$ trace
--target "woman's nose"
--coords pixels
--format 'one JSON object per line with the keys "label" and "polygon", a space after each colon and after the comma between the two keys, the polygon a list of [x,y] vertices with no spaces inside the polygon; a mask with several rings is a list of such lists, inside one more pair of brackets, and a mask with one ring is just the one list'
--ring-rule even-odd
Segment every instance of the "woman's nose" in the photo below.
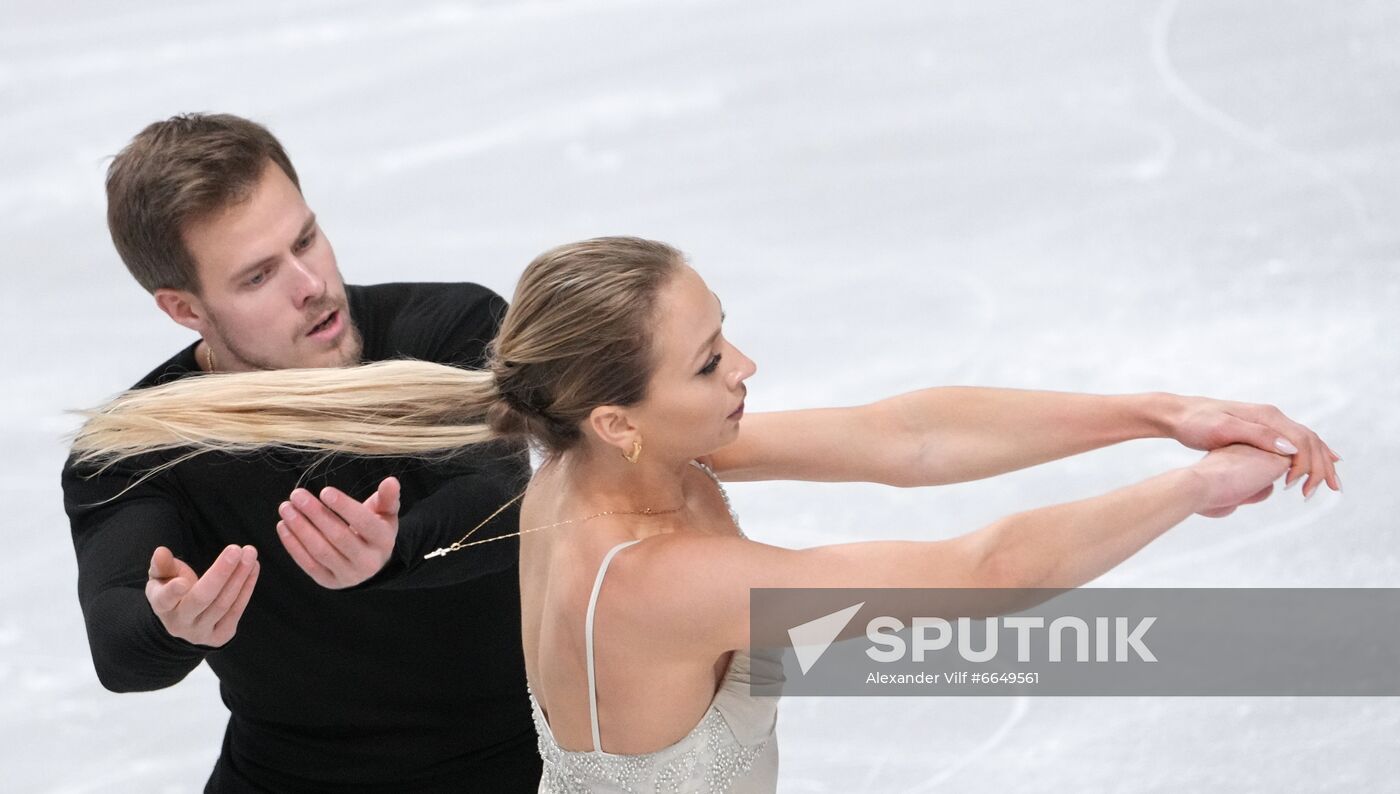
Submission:
{"label": "woman's nose", "polygon": [[741,360],[740,364],[730,376],[730,387],[735,388],[750,377],[756,372],[756,364],[746,356],[740,354]]}

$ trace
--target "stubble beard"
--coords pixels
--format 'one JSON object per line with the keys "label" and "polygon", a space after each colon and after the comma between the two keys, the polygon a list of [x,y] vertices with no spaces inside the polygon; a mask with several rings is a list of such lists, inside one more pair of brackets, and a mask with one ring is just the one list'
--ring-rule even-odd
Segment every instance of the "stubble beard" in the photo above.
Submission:
{"label": "stubble beard", "polygon": [[[223,346],[234,359],[237,369],[270,370],[293,368],[305,368],[306,364],[279,365],[256,353],[243,347],[241,342],[232,335],[224,333],[223,327],[217,316],[211,312],[209,316],[210,323]],[[339,358],[328,363],[316,365],[318,367],[348,367],[360,364],[363,352],[363,339],[349,312],[347,303],[336,308],[345,315],[346,328]],[[231,368],[225,365],[218,368],[226,371]]]}

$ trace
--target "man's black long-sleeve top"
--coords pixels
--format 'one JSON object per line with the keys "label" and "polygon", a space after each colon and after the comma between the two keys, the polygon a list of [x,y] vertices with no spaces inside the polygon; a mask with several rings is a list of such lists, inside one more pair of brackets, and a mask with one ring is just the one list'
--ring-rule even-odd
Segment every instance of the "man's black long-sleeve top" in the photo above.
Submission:
{"label": "man's black long-sleeve top", "polygon": [[[428,789],[509,741],[529,741],[533,737],[520,644],[516,538],[485,544],[442,559],[422,561],[423,554],[458,538],[522,490],[530,472],[524,450],[493,445],[471,449],[445,462],[340,456],[325,460],[281,451],[237,456],[207,453],[124,491],[158,456],[151,456],[87,479],[68,462],[61,477],[78,561],[80,598],[95,666],[102,684],[114,691],[149,691],[178,683],[203,659],[217,675],[231,718],[216,776],[277,790],[377,788],[405,791]],[[474,284],[387,284],[347,288],[350,315],[363,337],[363,361],[405,357],[477,368],[506,308],[502,298]],[[399,536],[387,569],[361,587],[337,591],[320,587],[294,563],[276,536],[277,507],[298,485],[317,491],[330,484],[363,501],[390,474],[402,483]],[[201,574],[228,544],[250,544],[258,548],[262,571],[233,640],[216,650],[169,636],[143,595],[151,553],[164,544]],[[199,373],[192,344],[135,384],[140,389]],[[476,533],[476,538],[515,532],[519,513],[512,507]]]}

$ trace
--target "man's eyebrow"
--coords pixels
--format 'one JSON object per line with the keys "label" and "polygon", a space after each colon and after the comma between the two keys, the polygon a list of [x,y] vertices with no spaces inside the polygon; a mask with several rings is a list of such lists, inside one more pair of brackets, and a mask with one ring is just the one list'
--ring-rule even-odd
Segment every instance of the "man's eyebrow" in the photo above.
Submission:
{"label": "man's eyebrow", "polygon": [[[237,270],[232,278],[233,282],[237,283],[241,281],[252,273],[266,266],[276,260],[277,255],[266,257]],[[296,238],[297,241],[303,240],[315,225],[317,218],[313,211],[304,223]]]}
{"label": "man's eyebrow", "polygon": [[[721,333],[722,329],[717,329],[691,359],[695,360],[705,353],[706,350],[710,348]],[[717,295],[712,292],[712,294],[720,305],[721,313],[721,323],[725,317],[722,305],[722,302]]]}

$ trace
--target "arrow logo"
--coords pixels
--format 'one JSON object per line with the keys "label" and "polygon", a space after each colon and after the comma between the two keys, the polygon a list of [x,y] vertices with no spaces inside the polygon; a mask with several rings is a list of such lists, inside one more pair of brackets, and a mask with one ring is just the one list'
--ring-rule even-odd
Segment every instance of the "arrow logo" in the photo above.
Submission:
{"label": "arrow logo", "polygon": [[861,602],[854,605],[789,629],[788,633],[798,660],[801,671],[804,676],[835,640],[865,603]]}

